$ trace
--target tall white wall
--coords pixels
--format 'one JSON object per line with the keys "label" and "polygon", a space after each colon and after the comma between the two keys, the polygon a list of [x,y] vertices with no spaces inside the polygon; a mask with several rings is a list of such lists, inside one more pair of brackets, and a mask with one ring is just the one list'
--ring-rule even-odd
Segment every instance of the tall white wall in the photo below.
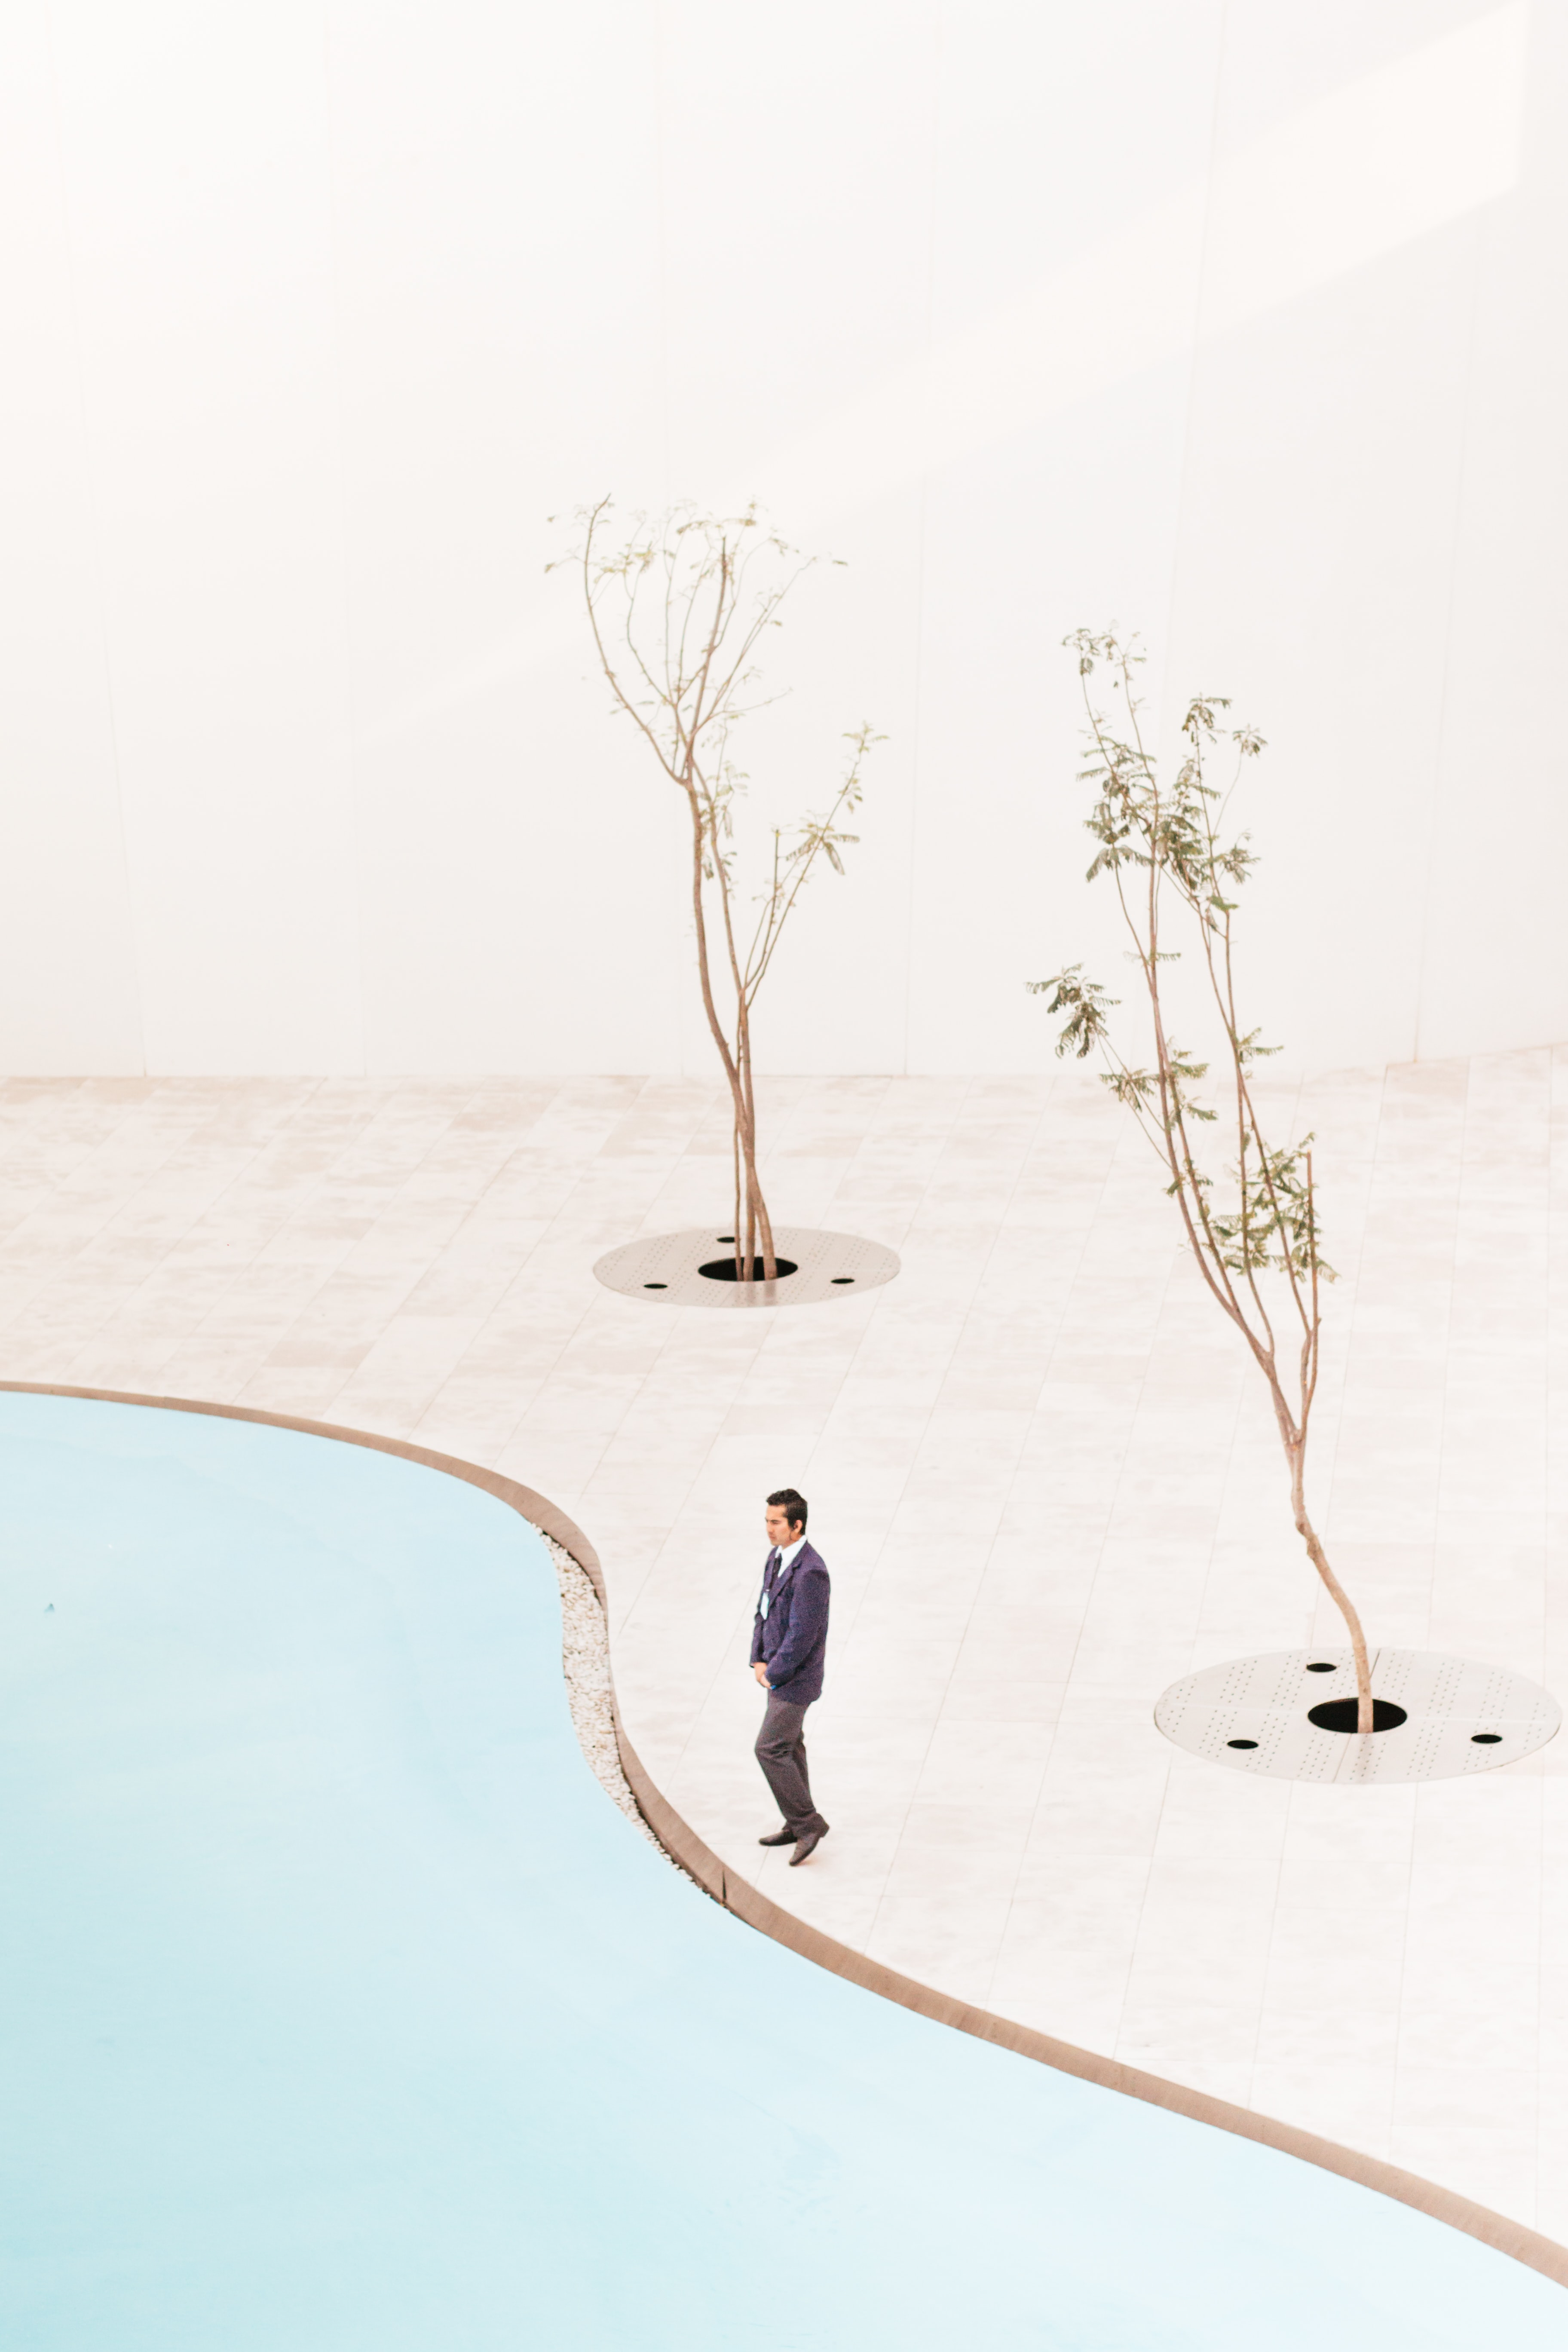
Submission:
{"label": "tall white wall", "polygon": [[1166,727],[1184,688],[1228,692],[1272,744],[1250,791],[1259,848],[1251,969],[1262,1014],[1313,1066],[1479,1051],[1568,1035],[1559,900],[1568,823],[1554,674],[1568,620],[1563,251],[1568,244],[1568,0],[1478,8],[1465,0],[16,0],[0,16],[0,1066],[16,1072],[706,1069],[683,919],[680,812],[595,685],[570,579],[543,573],[574,506],[612,488],[626,508],[762,498],[791,537],[848,560],[807,580],[772,658],[793,698],[753,728],[756,814],[824,801],[849,725],[883,730],[850,878],[817,881],[763,1012],[761,1055],[774,1069],[981,1071],[1039,1066],[1047,1025],[1022,982],[1069,958],[1114,956],[1104,908],[1084,887],[1069,627],[1112,618],[1143,632]]}

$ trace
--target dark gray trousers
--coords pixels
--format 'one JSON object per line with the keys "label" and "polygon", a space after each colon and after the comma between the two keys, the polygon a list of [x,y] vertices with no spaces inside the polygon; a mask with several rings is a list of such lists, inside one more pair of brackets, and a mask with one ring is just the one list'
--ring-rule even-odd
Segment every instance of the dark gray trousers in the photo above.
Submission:
{"label": "dark gray trousers", "polygon": [[770,1693],[763,1723],[755,1746],[755,1755],[786,1825],[798,1835],[811,1828],[827,1828],[815,1809],[809,1786],[804,1729],[807,1708]]}

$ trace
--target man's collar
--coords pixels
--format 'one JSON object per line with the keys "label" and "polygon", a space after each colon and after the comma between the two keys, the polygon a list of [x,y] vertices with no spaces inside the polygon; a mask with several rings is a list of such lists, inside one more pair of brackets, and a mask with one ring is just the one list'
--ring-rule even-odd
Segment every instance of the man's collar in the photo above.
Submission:
{"label": "man's collar", "polygon": [[795,1561],[805,1546],[807,1537],[804,1534],[787,1548],[781,1550],[779,1556],[779,1571],[781,1575],[794,1565]]}

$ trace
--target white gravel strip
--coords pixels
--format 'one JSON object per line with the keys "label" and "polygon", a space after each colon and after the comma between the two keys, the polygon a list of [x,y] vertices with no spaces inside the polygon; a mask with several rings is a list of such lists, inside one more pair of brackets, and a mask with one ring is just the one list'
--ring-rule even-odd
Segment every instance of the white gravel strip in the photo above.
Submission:
{"label": "white gravel strip", "polygon": [[584,1757],[607,1794],[649,1843],[664,1853],[639,1810],[622,1767],[614,1727],[606,1622],[596,1591],[585,1570],[560,1543],[540,1530],[555,1568],[562,1605],[563,1669],[572,1719]]}

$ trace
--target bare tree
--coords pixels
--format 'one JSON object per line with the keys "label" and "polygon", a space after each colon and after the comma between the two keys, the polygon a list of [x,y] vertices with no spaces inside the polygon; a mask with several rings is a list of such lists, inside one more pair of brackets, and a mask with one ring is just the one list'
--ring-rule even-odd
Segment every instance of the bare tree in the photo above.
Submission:
{"label": "bare tree", "polygon": [[[1357,1734],[1371,1733],[1374,1720],[1366,1644],[1359,1617],[1332,1570],[1305,1507],[1304,1473],[1310,1419],[1320,1373],[1321,1284],[1334,1276],[1320,1256],[1310,1134],[1293,1145],[1266,1139],[1253,1096],[1252,1066],[1273,1048],[1240,1024],[1233,961],[1236,897],[1256,863],[1247,833],[1222,839],[1227,804],[1242,763],[1263,750],[1263,739],[1250,728],[1222,730],[1223,698],[1195,698],[1182,722],[1188,751],[1171,787],[1163,791],[1142,730],[1133,671],[1142,658],[1135,643],[1081,630],[1065,642],[1077,653],[1088,719],[1089,763],[1079,775],[1096,795],[1087,826],[1100,845],[1087,877],[1111,876],[1152,1022],[1153,1066],[1132,1067],[1115,1048],[1106,1013],[1117,1001],[1073,965],[1030,989],[1051,993],[1047,1011],[1066,1016],[1056,1051],[1082,1058],[1097,1048],[1109,1065],[1104,1082],[1134,1117],[1163,1163],[1192,1254],[1210,1295],[1241,1336],[1267,1384],[1289,1469],[1294,1525],[1350,1633],[1358,1685]],[[1226,1171],[1231,1192],[1223,1207],[1194,1146],[1194,1129],[1221,1118],[1194,1093],[1210,1067],[1177,1044],[1169,1029],[1161,968],[1179,959],[1161,926],[1168,893],[1185,937],[1196,934],[1206,984],[1225,1038],[1225,1116],[1236,1160]],[[1225,741],[1234,747],[1237,769],[1223,793],[1207,781],[1206,761]],[[1097,709],[1088,680],[1103,664],[1119,701],[1114,716]]]}
{"label": "bare tree", "polygon": [[702,1003],[733,1104],[734,1278],[773,1280],[778,1271],[772,1223],[757,1174],[752,1014],[790,916],[819,857],[842,875],[841,848],[859,837],[840,828],[862,799],[861,770],[877,737],[866,724],[849,733],[850,762],[825,814],[773,832],[770,871],[749,930],[737,903],[733,816],[748,779],[729,759],[731,732],[742,719],[779,697],[758,695],[758,647],[793,585],[811,564],[760,522],[754,509],[737,518],[715,518],[684,506],[651,520],[638,514],[631,539],[612,545],[609,497],[579,512],[582,540],[567,559],[578,565],[595,648],[618,714],[629,715],[668,777],[685,797],[689,822],[691,906]]}

